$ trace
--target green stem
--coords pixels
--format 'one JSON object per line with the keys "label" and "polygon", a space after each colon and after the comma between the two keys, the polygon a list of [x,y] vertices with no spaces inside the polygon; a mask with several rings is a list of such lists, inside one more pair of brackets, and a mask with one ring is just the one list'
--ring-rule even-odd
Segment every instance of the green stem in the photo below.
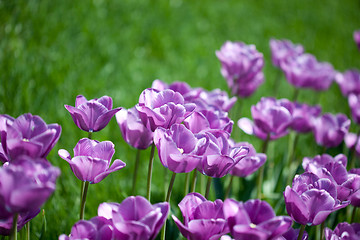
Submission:
{"label": "green stem", "polygon": [[[257,198],[261,200],[262,196],[262,187],[264,172],[264,170],[266,162],[260,167],[257,178]],[[270,136],[268,135],[266,139],[263,143],[262,149],[262,153],[266,154],[267,148],[270,140]]]}
{"label": "green stem", "polygon": [[306,225],[301,225],[301,226],[297,240],[302,240],[303,235],[305,230]]}
{"label": "green stem", "polygon": [[26,240],[30,240],[30,221],[26,223]]}
{"label": "green stem", "polygon": [[352,216],[351,219],[351,223],[354,223],[355,222],[355,218],[357,209],[357,207],[353,206]]}
{"label": "green stem", "polygon": [[190,172],[186,173],[185,172],[185,177],[184,192],[184,196],[186,196],[189,192],[190,175]]}
{"label": "green stem", "polygon": [[225,197],[224,195],[224,199],[227,199],[228,198],[232,188],[233,178],[234,180],[234,175],[231,175],[229,184],[226,190]]}
{"label": "green stem", "polygon": [[137,149],[135,164],[134,174],[133,177],[132,194],[133,195],[135,195],[136,187],[136,183],[138,170],[139,166],[141,151],[140,149]]}
{"label": "green stem", "polygon": [[212,177],[208,176],[206,187],[205,198],[208,199],[209,197],[210,190],[212,179]]}
{"label": "green stem", "polygon": [[195,192],[196,187],[197,173],[197,169],[194,169],[193,171],[193,175],[191,187],[191,192]]}
{"label": "green stem", "polygon": [[[169,185],[166,197],[165,201],[166,200],[170,205],[170,199],[173,186],[175,180],[176,174],[177,173],[173,172]],[[165,240],[166,226],[166,220],[161,231],[161,240]]]}
{"label": "green stem", "polygon": [[86,199],[89,183],[87,180],[85,183],[84,189],[81,200],[80,213],[80,220],[83,220],[84,219],[84,215],[85,207]]}
{"label": "green stem", "polygon": [[296,171],[296,169],[294,170],[293,168],[297,167],[298,164],[293,162],[294,161],[295,151],[299,136],[296,132],[295,137],[291,137],[293,136],[291,133],[289,140],[289,144],[287,161],[286,164],[287,164],[288,174],[286,182],[286,185],[290,185],[292,180],[292,176],[294,175],[294,171]]}
{"label": "green stem", "polygon": [[150,203],[151,193],[151,186],[152,172],[154,157],[155,148],[155,144],[153,143],[151,147],[151,151],[150,155],[148,171],[147,186],[147,199]]}
{"label": "green stem", "polygon": [[320,229],[320,240],[323,240],[324,234],[325,222],[324,220],[321,224]]}
{"label": "green stem", "polygon": [[294,103],[297,99],[299,94],[299,89],[297,88],[296,87],[294,93],[293,97],[293,101]]}
{"label": "green stem", "polygon": [[13,222],[11,232],[10,240],[17,240],[17,227],[18,213],[15,213],[13,217]]}
{"label": "green stem", "polygon": [[93,131],[91,129],[88,133],[88,139],[92,139],[92,135]]}

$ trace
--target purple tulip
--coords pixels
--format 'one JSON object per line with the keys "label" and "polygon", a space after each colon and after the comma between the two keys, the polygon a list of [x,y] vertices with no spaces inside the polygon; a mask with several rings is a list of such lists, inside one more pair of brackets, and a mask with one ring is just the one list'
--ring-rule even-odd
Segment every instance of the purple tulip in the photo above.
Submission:
{"label": "purple tulip", "polygon": [[358,31],[354,31],[353,36],[354,40],[357,45],[357,46],[360,51],[360,30],[356,30]]}
{"label": "purple tulip", "polygon": [[356,94],[360,94],[360,72],[355,69],[353,69],[347,71],[343,73],[337,73],[335,77],[335,80],[339,86],[343,95],[343,96],[348,97],[351,93]]}
{"label": "purple tulip", "polygon": [[288,133],[287,129],[292,122],[293,117],[292,116],[294,106],[292,102],[291,102],[286,99],[282,99],[278,100],[274,98],[264,97],[255,105],[251,106],[251,112],[254,122],[253,122],[247,118],[241,118],[238,122],[238,126],[246,133],[250,135],[254,135],[264,140],[269,136],[270,140],[273,140],[282,137]]}
{"label": "purple tulip", "polygon": [[94,140],[83,138],[77,144],[74,149],[74,156],[72,159],[69,152],[63,148],[58,151],[59,156],[68,162],[72,170],[77,178],[82,181],[87,181],[93,184],[97,183],[101,181],[111,173],[115,171],[119,170],[126,166],[126,164],[120,160],[115,160],[110,168],[111,159],[115,151],[113,143],[109,141],[105,141],[101,142]]}
{"label": "purple tulip", "polygon": [[360,94],[354,95],[356,94],[350,94],[348,98],[348,102],[351,110],[352,118],[357,124],[360,124]]}
{"label": "purple tulip", "polygon": [[321,155],[316,155],[313,159],[309,158],[304,158],[302,164],[305,171],[314,173],[316,175],[320,178],[327,178],[332,181],[335,185],[337,189],[337,199],[343,201],[350,200],[350,196],[360,190],[360,176],[355,174],[348,174],[346,169],[347,161],[347,157],[342,154],[337,155],[334,158],[326,154]]}
{"label": "purple tulip", "polygon": [[317,144],[329,148],[338,146],[343,140],[349,129],[351,121],[343,114],[339,114],[335,115],[327,113],[317,118],[313,121],[313,130]]}
{"label": "purple tulip", "polygon": [[69,236],[63,234],[59,236],[59,240],[76,240],[80,239],[93,240],[110,240],[115,239],[113,235],[115,235],[113,233],[114,229],[111,223],[112,222],[107,219],[102,217],[94,217],[88,221],[86,220],[81,220],[74,224],[74,225],[71,230],[71,232]]}
{"label": "purple tulip", "polygon": [[34,116],[29,113],[22,115],[15,119],[7,115],[0,115],[0,134],[1,138],[0,153],[0,160],[3,162],[11,162],[22,155],[26,155],[32,158],[45,158],[57,142],[61,133],[61,127],[57,124],[47,124],[38,116]]}
{"label": "purple tulip", "polygon": [[176,216],[172,215],[173,220],[178,227],[182,235],[186,238],[190,240],[212,240],[219,239],[223,235],[229,232],[226,220],[225,221],[223,210],[223,204],[222,200],[218,199],[213,202],[206,200],[201,194],[194,192],[186,195],[183,199],[178,205],[183,215],[184,223],[181,222]]}
{"label": "purple tulip", "polygon": [[359,155],[360,155],[360,139],[357,134],[349,132],[345,135],[344,141],[348,149],[354,149],[356,154]]}
{"label": "purple tulip", "polygon": [[[354,207],[360,207],[360,190],[359,181],[353,181],[352,188],[356,190],[349,196],[349,199],[351,203]],[[360,177],[360,168],[356,168],[354,169],[350,169],[349,172],[350,178],[353,177],[356,179],[359,179]],[[354,184],[356,183],[357,185]]]}
{"label": "purple tulip", "polygon": [[325,239],[328,240],[356,240],[360,239],[360,224],[356,223],[350,224],[346,222],[342,222],[344,223],[339,223],[333,231],[329,228],[325,228]]}
{"label": "purple tulip", "polygon": [[284,194],[285,203],[287,212],[293,220],[303,225],[317,225],[322,223],[330,213],[345,207],[350,203],[348,202],[340,202],[337,198],[337,193],[336,186],[328,178],[319,178],[314,173],[307,172],[300,175],[296,175],[293,181],[292,188],[289,186],[286,187]]}
{"label": "purple tulip", "polygon": [[231,199],[226,199],[224,203],[224,215],[228,223],[232,235],[236,240],[257,239],[262,240],[273,239],[280,236],[288,231],[292,224],[291,218],[286,216],[276,216],[271,206],[266,202],[258,199],[254,200],[250,200],[244,203]]}
{"label": "purple tulip", "polygon": [[[18,216],[17,223],[17,231],[20,231],[26,223],[33,219],[36,215],[37,216],[40,211],[40,209],[37,209],[32,211],[19,214]],[[4,220],[0,218],[0,235],[10,235],[13,223],[13,216],[12,216],[5,220]]]}
{"label": "purple tulip", "polygon": [[155,238],[164,224],[169,212],[169,204],[166,202],[159,203],[152,205],[142,196],[130,196],[121,203],[103,203],[99,205],[98,212],[98,216],[110,220],[114,229],[114,235],[113,239],[147,239],[151,240]]}
{"label": "purple tulip", "polygon": [[121,110],[121,107],[113,109],[112,110],[113,104],[112,98],[108,96],[104,96],[98,99],[94,99],[88,100],[82,95],[77,95],[75,103],[75,107],[67,105],[64,105],[71,115],[75,124],[81,129],[88,132],[96,132],[102,130],[108,124],[111,119],[117,112]]}
{"label": "purple tulip", "polygon": [[122,109],[115,115],[123,137],[125,141],[133,147],[139,149],[146,149],[152,144],[153,140],[153,132],[151,131],[144,125],[139,116],[139,114],[135,107],[134,107],[127,110],[126,109]]}
{"label": "purple tulip", "polygon": [[[299,235],[300,229],[296,229],[290,228],[288,231],[281,236],[273,240],[297,240]],[[302,238],[302,240],[308,240],[308,235],[306,231],[304,231]]]}
{"label": "purple tulip", "polygon": [[0,168],[0,218],[5,220],[10,216],[16,213],[23,214],[36,211],[41,207],[53,192],[55,189],[55,182],[61,171],[57,168],[52,166],[49,162],[44,159],[33,159],[24,155],[19,157],[15,163],[7,164]]}
{"label": "purple tulip", "polygon": [[229,173],[234,166],[245,157],[246,157],[249,151],[247,147],[243,146],[239,147],[231,147],[229,143],[229,137],[228,133],[220,130],[214,130],[212,131],[202,132],[196,135],[199,138],[206,138],[206,143],[203,148],[199,148],[198,154],[203,156],[197,168],[198,171],[205,175],[216,178],[220,178],[224,176]]}
{"label": "purple tulip", "polygon": [[162,127],[168,129],[172,125],[176,123],[180,123],[187,117],[192,113],[195,108],[195,104],[189,103],[185,103],[182,95],[178,92],[168,89],[160,91],[153,89],[146,89],[140,94],[139,102],[136,106],[140,117],[144,124],[149,124],[149,128],[153,131],[158,127]]}
{"label": "purple tulip", "polygon": [[244,146],[248,148],[249,152],[246,157],[245,157],[234,166],[229,174],[240,177],[245,177],[250,175],[256,171],[265,163],[267,158],[266,154],[260,153],[256,153],[256,151],[252,144],[245,142],[240,142],[235,144],[234,143],[233,147],[239,147]]}
{"label": "purple tulip", "polygon": [[257,51],[255,45],[247,45],[242,42],[234,42],[226,41],[219,51],[216,51],[216,55],[220,61],[222,66],[221,71],[223,76],[227,81],[227,83],[232,92],[233,95],[237,95],[241,97],[248,97],[263,83],[264,79],[264,75],[262,71],[263,66],[264,62],[263,54]]}
{"label": "purple tulip", "polygon": [[186,119],[184,121],[185,126],[189,129],[194,133],[199,133],[200,131],[214,129],[223,130],[231,134],[233,125],[234,122],[229,118],[227,112],[220,111],[216,111],[204,110],[203,111],[195,112]]}
{"label": "purple tulip", "polygon": [[335,76],[335,72],[331,64],[324,62],[318,62],[314,56],[310,54],[303,54],[298,56],[294,56],[286,59],[285,61],[281,62],[281,68],[285,75],[289,83],[298,88],[309,88],[314,90],[319,91],[327,90],[330,86]]}
{"label": "purple tulip", "polygon": [[314,119],[320,115],[321,113],[321,108],[319,105],[313,106],[308,105],[295,102],[294,105],[293,116],[293,120],[290,126],[295,131],[300,133],[304,133],[312,131],[312,126]]}
{"label": "purple tulip", "polygon": [[290,41],[288,40],[284,40],[270,39],[269,45],[271,50],[272,60],[273,65],[277,67],[280,67],[281,62],[288,58],[293,56],[297,56],[303,54],[304,50],[303,46],[299,44],[294,44]]}
{"label": "purple tulip", "polygon": [[190,172],[196,168],[200,161],[202,157],[197,155],[198,149],[203,147],[205,143],[205,139],[197,139],[191,131],[187,129],[184,125],[180,124],[173,124],[170,129],[165,129],[161,127],[157,128],[154,133],[154,142],[158,150],[160,160],[163,166],[176,173]]}

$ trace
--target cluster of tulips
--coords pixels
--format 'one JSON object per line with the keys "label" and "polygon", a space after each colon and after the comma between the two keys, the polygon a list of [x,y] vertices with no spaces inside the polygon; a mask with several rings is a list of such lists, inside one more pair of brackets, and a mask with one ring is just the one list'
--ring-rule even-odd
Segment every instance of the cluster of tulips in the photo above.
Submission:
{"label": "cluster of tulips", "polygon": [[[77,96],[74,106],[65,105],[77,127],[88,133],[88,138],[80,139],[73,150],[73,156],[65,149],[58,150],[58,155],[68,162],[74,174],[81,182],[80,220],[74,224],[69,235],[62,234],[59,239],[64,240],[87,239],[91,240],[124,239],[155,239],[161,231],[161,240],[166,238],[166,222],[170,214],[170,198],[176,175],[182,172],[185,176],[185,196],[178,205],[183,216],[182,222],[173,214],[172,218],[183,237],[194,240],[221,239],[240,239],[279,240],[310,239],[305,230],[306,226],[320,225],[320,239],[360,239],[360,223],[352,223],[356,218],[356,210],[360,205],[360,168],[356,168],[360,149],[359,135],[349,132],[351,120],[344,114],[321,113],[321,107],[295,101],[301,88],[309,88],[318,91],[326,91],[335,79],[344,95],[348,98],[353,120],[360,125],[360,73],[354,69],[339,74],[329,63],[320,62],[312,55],[304,52],[304,48],[289,41],[270,39],[273,65],[282,70],[289,83],[295,87],[294,100],[264,97],[251,108],[252,119],[244,118],[237,119],[237,126],[246,133],[263,140],[262,153],[257,153],[253,145],[247,142],[237,142],[231,138],[234,123],[228,113],[239,98],[249,97],[264,81],[263,67],[264,63],[263,55],[254,46],[239,42],[226,42],[216,54],[222,65],[221,72],[227,82],[233,96],[229,98],[227,93],[218,89],[208,91],[201,88],[193,88],[184,82],[165,83],[156,79],[151,87],[142,92],[136,105],[131,109],[113,108],[112,98],[106,96],[90,100],[81,95]],[[16,239],[17,233],[25,224],[29,235],[30,228],[29,221],[39,213],[41,207],[55,189],[55,182],[61,171],[47,162],[46,157],[60,137],[61,129],[58,124],[47,124],[39,117],[27,113],[15,119],[7,115],[0,115],[0,160],[4,163],[0,170],[0,234]],[[109,141],[100,142],[92,138],[92,133],[102,130],[115,115],[124,140],[131,146],[140,150],[151,148],[148,171],[146,196],[131,196],[119,203],[101,203],[98,208],[98,214],[89,220],[85,220],[84,213],[89,184],[97,184],[111,173],[123,168],[127,165],[119,159],[111,161],[115,152],[113,143]],[[283,198],[288,216],[277,216],[271,205],[265,201],[267,195],[263,191],[263,178],[267,157],[266,153],[269,142],[285,136],[292,132],[295,134],[289,153],[286,171],[281,172],[289,183],[283,191]],[[325,149],[335,147],[344,141],[354,157],[348,160],[344,153],[333,156],[324,153],[313,157],[305,157],[301,163],[295,160],[293,155],[298,136],[313,131],[316,143]],[[151,204],[151,184],[153,163],[156,148],[160,162],[172,173],[165,202]],[[246,177],[257,172],[257,198],[243,202],[230,198],[233,178]],[[230,179],[224,199],[208,200],[213,178],[221,178],[228,175]],[[353,209],[349,222],[339,223],[334,230],[325,227],[326,218],[332,213],[348,207]],[[208,177],[204,196],[196,192],[198,173]],[[132,195],[136,194],[136,183],[139,158],[137,153],[134,173]],[[354,32],[354,38],[360,49],[360,32]],[[295,175],[299,164],[305,169],[303,173]],[[298,229],[292,228],[293,222],[297,222]]]}

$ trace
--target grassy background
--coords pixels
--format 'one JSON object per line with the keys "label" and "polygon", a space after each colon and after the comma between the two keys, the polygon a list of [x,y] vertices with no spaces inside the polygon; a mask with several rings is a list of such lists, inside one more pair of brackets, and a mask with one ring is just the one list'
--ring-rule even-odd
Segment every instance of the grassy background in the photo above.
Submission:
{"label": "grassy background", "polygon": [[[48,123],[59,123],[62,127],[62,135],[54,150],[49,154],[49,161],[61,168],[62,174],[58,181],[57,190],[45,206],[47,225],[46,239],[56,239],[60,233],[70,233],[70,228],[78,220],[79,192],[80,184],[71,171],[67,163],[58,157],[57,150],[61,148],[71,150],[80,138],[87,135],[74,125],[70,116],[63,106],[65,104],[74,105],[75,98],[79,93],[90,99],[106,95],[112,96],[115,106],[129,108],[135,105],[142,90],[151,86],[153,79],[160,79],[166,82],[184,81],[195,87],[202,87],[208,90],[216,88],[227,90],[226,84],[220,73],[220,64],[214,53],[226,40],[239,41],[255,45],[265,58],[265,82],[252,97],[241,101],[241,112],[231,115],[235,121],[242,116],[250,116],[250,106],[255,103],[263,96],[272,96],[278,71],[270,62],[269,38],[286,38],[303,45],[306,51],[313,54],[321,61],[328,61],[339,71],[360,67],[360,56],[352,37],[353,31],[360,28],[360,2],[353,0],[338,1],[334,0],[322,1],[253,0],[239,1],[184,1],[180,0],[160,1],[107,1],[103,0],[83,1],[57,0],[49,1],[27,0],[0,0],[0,112],[16,117],[27,112],[41,116]],[[99,184],[90,186],[85,218],[95,217],[98,204],[105,201],[121,202],[129,194],[136,150],[130,148],[123,140],[114,118],[104,130],[93,135],[96,140],[112,140],[116,146],[115,157],[127,162],[127,167],[111,175]],[[308,90],[301,91],[299,101],[310,103],[321,103],[324,112],[343,112],[349,115],[346,99],[341,96],[338,86],[333,84],[329,91],[318,94]],[[162,176],[164,171],[160,163],[155,161],[152,203],[162,201],[165,185]],[[308,134],[300,138],[297,153],[298,158],[315,155],[318,151],[312,135]],[[281,161],[285,154],[287,146],[287,136],[270,145],[269,161]],[[176,179],[172,201],[174,211],[179,211],[176,205],[183,197],[181,183],[183,176]],[[294,90],[282,77],[277,97],[291,98]],[[244,135],[234,126],[236,141],[250,141],[258,150],[261,143],[255,138]],[[42,219],[39,215],[34,221],[32,233],[34,239],[39,237]],[[142,153],[143,165],[138,176],[146,176],[148,151]],[[242,181],[246,189],[250,189],[255,185],[251,179]],[[145,186],[146,177],[142,177],[138,182],[139,186]],[[145,188],[140,188],[138,193],[145,196]],[[238,199],[249,197],[240,192]],[[331,153],[342,151],[341,147]]]}

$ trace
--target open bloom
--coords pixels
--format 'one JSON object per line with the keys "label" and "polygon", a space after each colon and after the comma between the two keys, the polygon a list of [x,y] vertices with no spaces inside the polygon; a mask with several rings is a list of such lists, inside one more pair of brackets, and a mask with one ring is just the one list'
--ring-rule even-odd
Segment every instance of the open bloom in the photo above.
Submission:
{"label": "open bloom", "polygon": [[293,116],[293,120],[290,126],[291,128],[297,132],[302,133],[310,132],[312,129],[313,122],[315,118],[319,116],[321,113],[321,108],[319,105],[313,106],[296,102],[294,103]]}
{"label": "open bloom", "polygon": [[274,239],[280,236],[288,231],[292,224],[291,218],[286,216],[276,216],[271,206],[266,202],[258,199],[254,200],[250,200],[244,203],[231,199],[226,199],[224,203],[224,215],[228,223],[232,235],[236,240],[257,239],[261,240]]}
{"label": "open bloom", "polygon": [[144,125],[139,116],[139,114],[135,107],[134,107],[127,110],[123,109],[116,113],[116,119],[121,131],[123,137],[125,141],[133,147],[139,149],[146,149],[152,144],[153,140],[153,132],[151,131]]}
{"label": "open bloom", "polygon": [[233,147],[239,147],[244,146],[248,148],[249,152],[246,157],[245,157],[234,166],[229,174],[240,177],[244,177],[248,176],[256,171],[265,163],[267,158],[266,154],[262,153],[256,153],[256,151],[252,144],[245,142],[240,142],[235,144],[234,143]]}
{"label": "open bloom", "polygon": [[223,235],[229,232],[226,220],[225,221],[223,210],[223,204],[222,200],[218,199],[213,202],[206,200],[201,194],[194,192],[186,195],[183,199],[178,205],[183,215],[184,223],[181,222],[176,216],[172,215],[173,220],[178,227],[182,235],[186,238],[190,240],[214,240],[218,239]]}
{"label": "open bloom", "polygon": [[113,227],[113,239],[148,239],[150,240],[155,239],[166,220],[170,208],[167,202],[158,203],[152,205],[148,200],[141,196],[131,196],[119,203],[103,203],[99,205],[98,212],[98,216],[110,220]]}
{"label": "open bloom", "polygon": [[353,36],[354,40],[357,45],[357,46],[360,51],[360,30],[356,30],[358,31],[354,31]]}
{"label": "open bloom", "polygon": [[220,178],[224,176],[230,172],[232,168],[248,154],[249,150],[246,146],[235,147],[231,147],[229,143],[229,137],[227,132],[218,130],[209,131],[201,132],[195,136],[206,139],[206,143],[203,148],[199,148],[198,154],[203,156],[201,160],[196,169],[203,174],[211,177]]}
{"label": "open bloom", "polygon": [[337,199],[342,201],[350,200],[350,196],[354,194],[360,190],[360,176],[356,174],[348,173],[346,169],[347,161],[347,157],[342,154],[337,155],[334,158],[326,154],[318,155],[313,158],[304,158],[302,164],[305,171],[314,173],[316,175],[320,178],[327,178],[332,181],[335,185],[337,189]]}
{"label": "open bloom", "polygon": [[292,187],[288,186],[286,188],[284,194],[285,203],[287,212],[293,220],[303,225],[317,225],[322,223],[327,217],[331,213],[347,206],[350,202],[342,202],[337,199],[337,192],[336,187],[332,181],[326,178],[320,178],[314,174],[309,172],[307,172],[300,175],[296,175],[293,181]]}
{"label": "open bloom", "polygon": [[75,103],[75,107],[67,105],[64,106],[68,110],[72,117],[74,122],[78,127],[84,131],[91,132],[96,132],[102,130],[108,124],[111,119],[115,114],[117,112],[121,110],[121,108],[112,109],[113,105],[112,98],[108,96],[104,96],[98,99],[94,99],[88,100],[82,95],[77,95]]}
{"label": "open bloom", "polygon": [[195,104],[189,103],[185,103],[183,96],[178,92],[174,92],[173,90],[167,89],[160,91],[149,88],[151,89],[146,89],[140,94],[139,102],[136,106],[140,117],[143,122],[151,131],[155,131],[157,127],[169,128],[176,123],[180,123],[187,117],[192,113],[195,108]]}
{"label": "open bloom", "polygon": [[346,222],[342,222],[344,223],[339,223],[333,231],[329,228],[325,228],[325,239],[328,240],[353,240],[360,239],[360,224],[358,223],[354,223],[350,224]]}
{"label": "open bloom", "polygon": [[112,157],[115,151],[113,143],[109,141],[105,141],[101,142],[94,140],[83,138],[77,144],[74,149],[74,156],[75,157],[71,158],[70,153],[64,149],[60,149],[58,152],[59,156],[68,162],[72,170],[77,178],[82,181],[87,181],[93,184],[97,183],[101,181],[111,173],[125,167],[126,164],[120,160],[116,159],[110,167]]}
{"label": "open bloom", "polygon": [[335,77],[335,80],[339,86],[342,93],[345,97],[349,96],[351,93],[356,94],[360,94],[360,72],[357,70],[353,69],[351,70],[346,71],[343,73],[337,73]]}
{"label": "open bloom", "polygon": [[327,113],[317,118],[313,121],[313,130],[316,142],[319,145],[327,147],[335,147],[339,145],[343,141],[345,136],[347,133],[350,126],[351,121],[347,117],[347,116],[343,114],[339,114],[335,115]]}
{"label": "open bloom", "polygon": [[270,45],[272,60],[273,65],[277,67],[280,67],[280,63],[286,59],[292,56],[296,56],[301,55],[304,51],[304,49],[302,45],[298,44],[294,44],[290,41],[288,40],[284,40],[270,39],[269,45]]}
{"label": "open bloom", "polygon": [[198,149],[202,147],[206,143],[205,139],[197,139],[191,131],[187,129],[184,125],[180,124],[173,124],[170,129],[165,129],[160,127],[155,130],[154,135],[154,142],[158,150],[160,160],[163,166],[176,173],[189,172],[195,169],[199,163],[202,157],[197,155]]}
{"label": "open bloom", "polygon": [[202,111],[195,112],[186,119],[184,121],[185,126],[189,129],[194,133],[198,133],[203,130],[216,129],[223,130],[231,134],[233,125],[234,122],[229,118],[227,112],[221,111],[202,110]]}
{"label": "open bloom", "polygon": [[288,82],[297,88],[308,88],[313,89],[317,91],[322,91],[328,89],[333,81],[335,76],[335,72],[331,64],[324,62],[318,62],[314,56],[310,54],[304,54],[300,55],[287,58],[285,61],[281,62],[281,68],[285,75]]}
{"label": "open bloom", "polygon": [[357,124],[360,124],[360,94],[354,95],[356,94],[350,94],[348,98],[348,102],[351,110],[352,118]]}
{"label": "open bloom", "polygon": [[57,142],[61,133],[61,127],[57,124],[47,124],[38,116],[27,113],[15,119],[7,115],[0,115],[0,132],[1,136],[0,155],[0,160],[3,162],[10,162],[22,155],[26,155],[33,158],[45,158]]}
{"label": "open bloom", "polygon": [[233,95],[237,95],[241,97],[248,97],[263,83],[264,79],[264,75],[262,69],[264,65],[264,61],[263,54],[257,51],[255,45],[247,45],[242,42],[234,42],[226,41],[219,51],[216,51],[216,55],[220,61],[222,65],[221,72],[223,76],[226,80],[228,85],[231,90]]}
{"label": "open bloom", "polygon": [[257,104],[251,107],[251,111],[253,122],[247,118],[241,118],[238,122],[238,126],[246,133],[250,135],[254,135],[264,140],[266,140],[268,137],[272,140],[282,137],[288,133],[287,129],[292,122],[293,117],[292,116],[294,107],[293,103],[286,99],[282,99],[278,100],[274,98],[267,97],[263,97]]}
{"label": "open bloom", "polygon": [[57,168],[52,166],[49,162],[44,159],[31,159],[26,156],[21,156],[15,163],[7,164],[0,168],[0,219],[6,219],[10,216],[16,213],[23,214],[36,211],[41,207],[53,192],[55,189],[55,182],[61,171]]}

